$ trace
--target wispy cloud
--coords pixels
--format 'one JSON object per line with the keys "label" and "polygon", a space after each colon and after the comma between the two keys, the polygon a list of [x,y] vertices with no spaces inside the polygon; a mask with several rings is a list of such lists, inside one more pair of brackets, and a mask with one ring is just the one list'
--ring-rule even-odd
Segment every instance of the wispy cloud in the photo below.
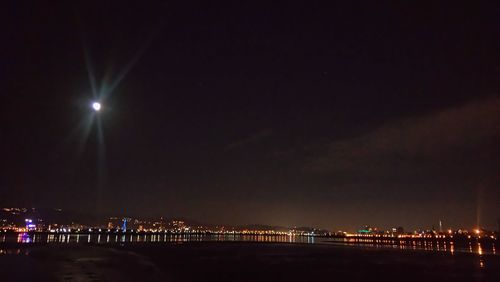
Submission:
{"label": "wispy cloud", "polygon": [[357,137],[333,142],[327,145],[327,151],[319,152],[317,157],[310,159],[304,166],[305,171],[324,172],[350,172],[381,173],[391,169],[399,169],[403,166],[410,169],[420,163],[440,163],[460,160],[465,161],[470,158],[484,157],[499,139],[500,135],[500,97],[491,97],[487,99],[475,101],[458,107],[450,108],[418,117],[400,119],[395,121],[389,122],[369,132]]}
{"label": "wispy cloud", "polygon": [[259,131],[249,136],[242,139],[236,141],[226,146],[226,150],[231,150],[251,144],[258,142],[270,136],[273,132],[271,129],[265,129],[260,131]]}

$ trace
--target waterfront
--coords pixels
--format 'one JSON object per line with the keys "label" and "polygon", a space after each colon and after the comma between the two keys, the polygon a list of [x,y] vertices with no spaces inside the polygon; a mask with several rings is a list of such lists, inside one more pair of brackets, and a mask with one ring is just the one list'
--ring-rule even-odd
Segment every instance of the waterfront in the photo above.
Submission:
{"label": "waterfront", "polygon": [[[350,237],[346,238],[319,236],[273,235],[226,234],[178,234],[156,233],[63,233],[9,233],[0,235],[0,246],[14,246],[30,244],[90,244],[105,245],[139,243],[151,243],[157,245],[163,243],[214,242],[281,243],[350,246],[356,247],[371,248],[397,249],[402,250],[446,252],[452,254],[457,252],[481,255],[497,255],[497,240],[478,242],[477,240],[459,241],[460,242],[446,240],[426,239],[400,240],[393,238],[386,239],[374,238],[356,238]],[[0,248],[0,252],[7,252],[7,248]]]}

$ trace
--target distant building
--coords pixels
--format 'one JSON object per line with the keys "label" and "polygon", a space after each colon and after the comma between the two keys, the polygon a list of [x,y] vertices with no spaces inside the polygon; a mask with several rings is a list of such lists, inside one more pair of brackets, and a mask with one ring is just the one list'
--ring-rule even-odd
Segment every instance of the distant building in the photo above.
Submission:
{"label": "distant building", "polygon": [[123,219],[122,230],[125,231],[127,230],[127,221],[130,219],[124,218]]}
{"label": "distant building", "polygon": [[35,231],[36,229],[36,225],[34,224],[32,219],[25,219],[26,229],[28,231]]}
{"label": "distant building", "polygon": [[378,228],[371,227],[367,225],[362,229],[359,229],[358,232],[360,234],[373,234],[377,233]]}

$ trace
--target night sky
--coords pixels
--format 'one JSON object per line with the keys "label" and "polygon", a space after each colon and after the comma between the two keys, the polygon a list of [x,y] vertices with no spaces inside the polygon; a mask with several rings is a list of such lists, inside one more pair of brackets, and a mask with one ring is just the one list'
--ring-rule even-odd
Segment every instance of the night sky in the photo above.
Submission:
{"label": "night sky", "polygon": [[[479,224],[496,230],[500,211],[500,23],[497,6],[382,5],[378,3],[354,5],[327,5],[266,1],[259,4],[237,1],[221,4],[205,1],[180,5],[164,1],[144,3],[68,1],[58,4],[39,3],[27,5],[18,3],[4,10],[9,14],[2,18],[0,132],[0,206],[56,207],[90,213],[148,216],[155,215],[189,217],[203,222],[233,224],[259,223],[287,226],[318,226],[333,230],[354,229],[365,224],[382,227],[430,228],[441,219],[445,227],[471,228]],[[94,78],[103,109],[96,114],[90,106],[94,99],[89,72]],[[84,129],[90,118],[94,120],[87,136]],[[101,121],[102,140],[97,127],[97,117]]]}

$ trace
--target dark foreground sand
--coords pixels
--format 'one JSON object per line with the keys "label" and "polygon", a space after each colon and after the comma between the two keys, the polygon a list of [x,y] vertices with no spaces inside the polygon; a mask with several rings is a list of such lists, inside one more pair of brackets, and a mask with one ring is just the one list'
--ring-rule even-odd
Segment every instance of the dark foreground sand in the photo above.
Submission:
{"label": "dark foreground sand", "polygon": [[500,281],[500,257],[491,255],[480,256],[472,254],[458,253],[453,254],[432,252],[319,245],[264,243],[242,243],[191,242],[179,244],[149,243],[136,243],[121,245],[47,245],[11,248],[8,254],[0,255],[0,281],[7,281],[421,281]]}
{"label": "dark foreground sand", "polygon": [[80,245],[53,245],[37,246],[19,249],[13,249],[4,255],[0,255],[0,281],[167,281],[155,265],[147,258],[135,253],[111,248],[105,248],[97,246],[78,244]]}

